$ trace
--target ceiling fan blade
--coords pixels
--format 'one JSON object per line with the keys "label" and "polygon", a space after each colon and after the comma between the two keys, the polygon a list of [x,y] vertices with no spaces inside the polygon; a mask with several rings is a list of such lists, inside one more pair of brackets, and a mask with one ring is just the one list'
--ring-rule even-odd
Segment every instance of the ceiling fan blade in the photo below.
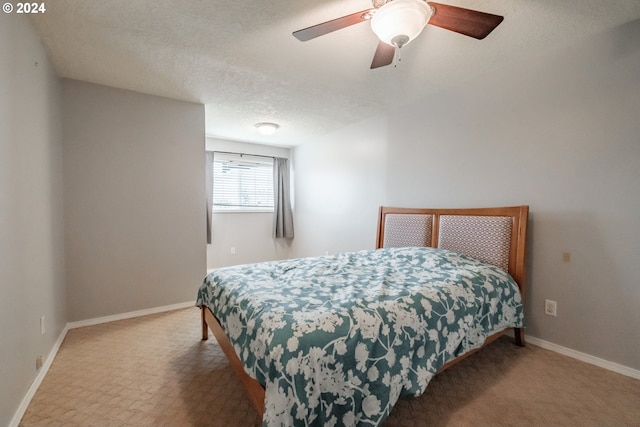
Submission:
{"label": "ceiling fan blade", "polygon": [[291,34],[301,41],[306,41],[361,22],[369,19],[369,13],[372,9],[369,9],[341,17],[303,29],[296,31]]}
{"label": "ceiling fan blade", "polygon": [[435,8],[435,12],[431,17],[428,23],[429,24],[449,30],[478,39],[483,39],[505,19],[501,16],[473,10],[448,5],[432,2],[428,2],[429,5]]}
{"label": "ceiling fan blade", "polygon": [[370,69],[374,69],[388,65],[392,63],[395,55],[396,48],[381,41],[377,45],[376,51],[373,58]]}

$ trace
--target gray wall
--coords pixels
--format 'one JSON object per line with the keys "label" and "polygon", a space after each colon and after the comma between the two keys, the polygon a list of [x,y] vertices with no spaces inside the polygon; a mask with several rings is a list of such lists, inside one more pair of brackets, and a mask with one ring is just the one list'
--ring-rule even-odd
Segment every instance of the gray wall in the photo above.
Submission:
{"label": "gray wall", "polygon": [[[273,213],[229,212],[213,212],[212,244],[207,245],[207,267],[211,269],[225,266],[282,259],[289,258],[291,250],[289,239],[273,239]],[[288,148],[217,139],[213,138],[207,138],[207,150],[214,151],[222,151],[289,158],[290,152]],[[231,254],[231,247],[235,248],[235,254]]]}
{"label": "gray wall", "polygon": [[[640,192],[640,22],[637,21],[539,58],[478,77],[466,84],[295,148],[294,155],[296,174],[296,237],[293,248],[295,256],[374,247],[378,204],[420,207],[460,207],[529,204],[531,209],[529,241],[529,288],[526,312],[527,333],[544,340],[635,369],[640,369]],[[558,317],[543,315],[544,298],[558,301]],[[571,262],[562,262],[562,252],[571,252]]]}
{"label": "gray wall", "polygon": [[205,198],[204,177],[205,157],[204,106],[63,79],[63,126],[65,258],[68,293],[68,321],[75,321],[195,300],[197,290],[206,272]]}
{"label": "gray wall", "polygon": [[[62,150],[60,116],[60,85],[41,45],[25,16],[1,13],[0,18],[0,358],[0,425],[7,426],[36,375],[36,356],[48,355],[66,323],[63,251]],[[45,334],[40,333],[40,316],[45,316]]]}
{"label": "gray wall", "polygon": [[[49,355],[67,322],[196,300],[197,289],[206,271],[205,246],[204,147],[204,106],[165,99],[73,81],[60,82],[27,18],[17,15],[0,14],[0,324],[2,328],[0,343],[0,425],[9,425],[36,374],[36,357]],[[45,317],[45,333],[40,332],[40,317]]]}
{"label": "gray wall", "polygon": [[295,238],[292,247],[294,256],[314,256],[340,252],[375,248],[378,207],[385,202],[387,179],[387,149],[388,129],[386,117],[381,117],[331,134],[323,139],[298,146],[293,150],[293,161],[295,177],[294,184],[296,200],[294,215]]}

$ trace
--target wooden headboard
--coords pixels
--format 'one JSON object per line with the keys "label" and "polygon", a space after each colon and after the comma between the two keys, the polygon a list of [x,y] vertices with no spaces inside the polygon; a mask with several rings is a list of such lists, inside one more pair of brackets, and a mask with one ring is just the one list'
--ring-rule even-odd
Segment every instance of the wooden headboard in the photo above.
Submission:
{"label": "wooden headboard", "polygon": [[434,209],[400,208],[380,206],[379,213],[376,248],[400,246],[422,246],[453,250],[499,267],[507,271],[519,285],[523,298],[525,294],[525,259],[526,235],[529,207],[525,206],[459,209]]}

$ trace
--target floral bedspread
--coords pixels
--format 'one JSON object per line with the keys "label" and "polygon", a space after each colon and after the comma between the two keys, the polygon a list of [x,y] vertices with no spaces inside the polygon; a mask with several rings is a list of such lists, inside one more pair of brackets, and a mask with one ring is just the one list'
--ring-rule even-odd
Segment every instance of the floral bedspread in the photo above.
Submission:
{"label": "floral bedspread", "polygon": [[390,248],[320,257],[277,261],[222,268],[208,275],[198,293],[197,306],[207,305],[220,321],[248,373],[266,387],[263,426],[380,426],[400,396],[416,396],[422,394],[433,376],[446,362],[482,344],[486,336],[509,327],[522,327],[523,311],[518,285],[507,273],[498,268],[453,252],[429,248]]}

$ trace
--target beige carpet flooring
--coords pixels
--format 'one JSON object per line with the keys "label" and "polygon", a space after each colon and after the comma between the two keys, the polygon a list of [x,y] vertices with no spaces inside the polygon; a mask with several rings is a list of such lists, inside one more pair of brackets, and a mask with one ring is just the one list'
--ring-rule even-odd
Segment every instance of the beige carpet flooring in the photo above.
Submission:
{"label": "beige carpet flooring", "polygon": [[[212,335],[209,341],[200,341],[200,317],[198,309],[192,308],[71,330],[67,335],[50,369],[20,423],[21,427],[42,426],[255,426],[260,422]],[[505,337],[433,379],[421,398],[400,399],[384,427],[401,426],[640,426],[640,381],[630,378],[530,345],[521,349]]]}

